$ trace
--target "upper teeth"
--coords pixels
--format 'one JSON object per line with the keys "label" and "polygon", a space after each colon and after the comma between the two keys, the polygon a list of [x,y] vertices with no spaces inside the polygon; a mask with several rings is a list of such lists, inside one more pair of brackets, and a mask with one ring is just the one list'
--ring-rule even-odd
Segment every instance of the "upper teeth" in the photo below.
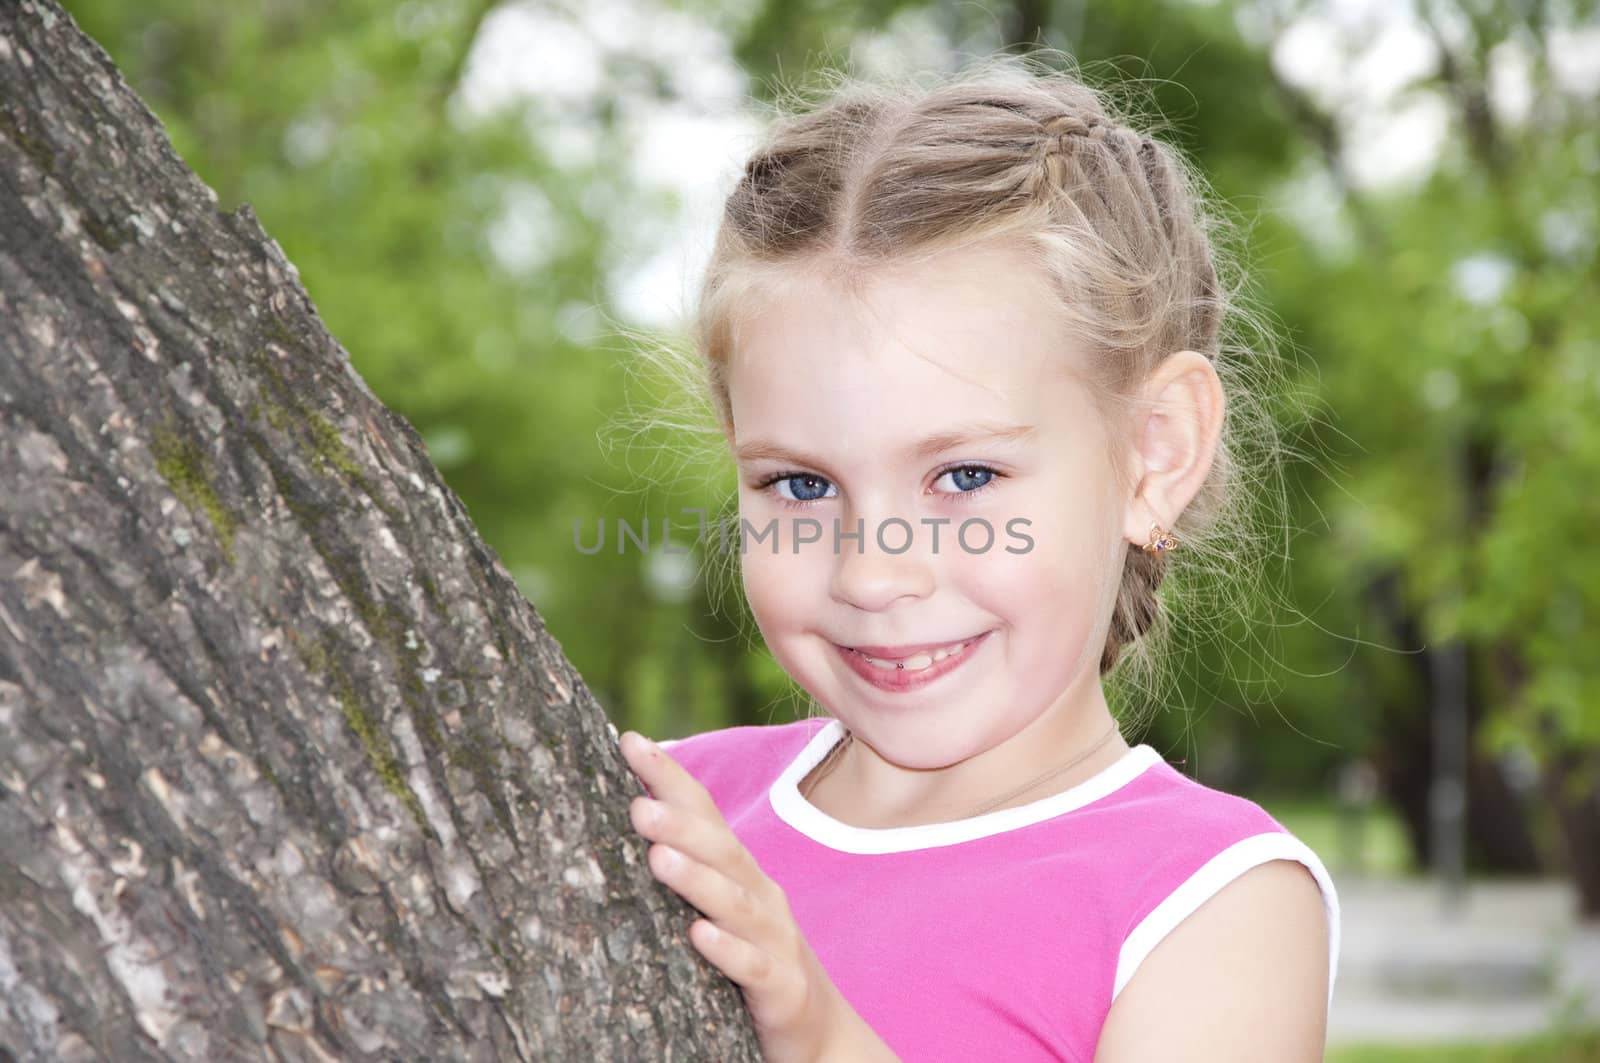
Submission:
{"label": "upper teeth", "polygon": [[923,652],[900,661],[892,661],[875,658],[860,651],[854,651],[874,666],[885,669],[897,669],[913,671],[919,671],[929,666],[936,661],[943,659],[962,650],[969,642],[963,642],[938,649],[931,653]]}

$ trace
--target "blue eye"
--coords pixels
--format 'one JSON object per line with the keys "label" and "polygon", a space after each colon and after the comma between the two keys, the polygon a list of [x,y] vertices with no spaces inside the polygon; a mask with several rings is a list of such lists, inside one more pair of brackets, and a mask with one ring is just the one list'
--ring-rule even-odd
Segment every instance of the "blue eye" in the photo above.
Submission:
{"label": "blue eye", "polygon": [[[827,491],[834,488],[830,481],[812,474],[790,474],[776,478],[767,483],[777,485],[779,497],[789,503],[804,503],[816,501],[827,496]],[[785,495],[783,489],[787,485],[790,493]]]}
{"label": "blue eye", "polygon": [[949,477],[956,493],[970,493],[983,487],[990,483],[996,474],[995,470],[984,466],[968,465],[949,469],[940,475],[939,481]]}

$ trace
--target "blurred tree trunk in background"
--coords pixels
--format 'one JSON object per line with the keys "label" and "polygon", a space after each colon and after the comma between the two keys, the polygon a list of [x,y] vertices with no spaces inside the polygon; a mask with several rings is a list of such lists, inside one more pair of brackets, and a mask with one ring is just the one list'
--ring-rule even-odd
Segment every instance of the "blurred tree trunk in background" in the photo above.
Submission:
{"label": "blurred tree trunk in background", "polygon": [[[1434,698],[1428,649],[1408,657],[1418,696],[1410,702],[1410,713],[1393,711],[1383,716],[1377,764],[1386,794],[1393,803],[1421,868],[1431,866],[1429,793],[1433,777],[1433,736],[1428,709]],[[1525,810],[1496,762],[1474,754],[1469,760],[1467,782],[1468,856],[1471,870],[1517,874],[1537,874],[1547,866],[1537,850]],[[1416,616],[1407,612],[1396,594],[1393,572],[1369,585],[1366,597],[1374,614],[1384,618],[1397,645],[1416,646],[1426,643]],[[1476,727],[1486,710],[1472,669],[1468,671],[1469,723]]]}
{"label": "blurred tree trunk in background", "polygon": [[292,267],[246,207],[227,214],[173,153],[160,126],[103,54],[50,0],[0,4],[0,765],[0,1059],[339,1059],[758,1058],[738,993],[687,946],[688,908],[649,877],[625,805],[640,788],[622,762],[605,715],[430,464],[417,434],[373,397],[318,319]]}

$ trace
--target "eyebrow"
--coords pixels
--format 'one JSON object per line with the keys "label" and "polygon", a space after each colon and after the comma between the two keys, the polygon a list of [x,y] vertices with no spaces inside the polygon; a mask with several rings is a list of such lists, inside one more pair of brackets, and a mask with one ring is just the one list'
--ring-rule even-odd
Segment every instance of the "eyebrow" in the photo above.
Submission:
{"label": "eyebrow", "polygon": [[[1033,426],[981,424],[963,426],[929,436],[907,448],[906,456],[911,459],[924,459],[954,448],[970,444],[999,442],[1020,443],[1033,438],[1037,431]],[[822,465],[820,461],[767,440],[753,440],[740,445],[734,450],[737,461],[746,462],[769,459],[813,466]]]}

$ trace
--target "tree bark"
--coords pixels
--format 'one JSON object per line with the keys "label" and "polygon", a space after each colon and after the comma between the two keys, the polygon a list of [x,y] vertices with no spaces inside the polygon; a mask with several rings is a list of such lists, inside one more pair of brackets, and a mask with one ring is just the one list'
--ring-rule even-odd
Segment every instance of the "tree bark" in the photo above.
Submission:
{"label": "tree bark", "polygon": [[416,433],[372,395],[318,319],[294,269],[246,207],[228,213],[174,154],[159,123],[53,0],[0,0],[0,1059],[759,1059],[737,989],[694,953],[684,934],[693,911],[650,877],[625,805],[641,788],[624,764],[604,713],[433,468]]}

